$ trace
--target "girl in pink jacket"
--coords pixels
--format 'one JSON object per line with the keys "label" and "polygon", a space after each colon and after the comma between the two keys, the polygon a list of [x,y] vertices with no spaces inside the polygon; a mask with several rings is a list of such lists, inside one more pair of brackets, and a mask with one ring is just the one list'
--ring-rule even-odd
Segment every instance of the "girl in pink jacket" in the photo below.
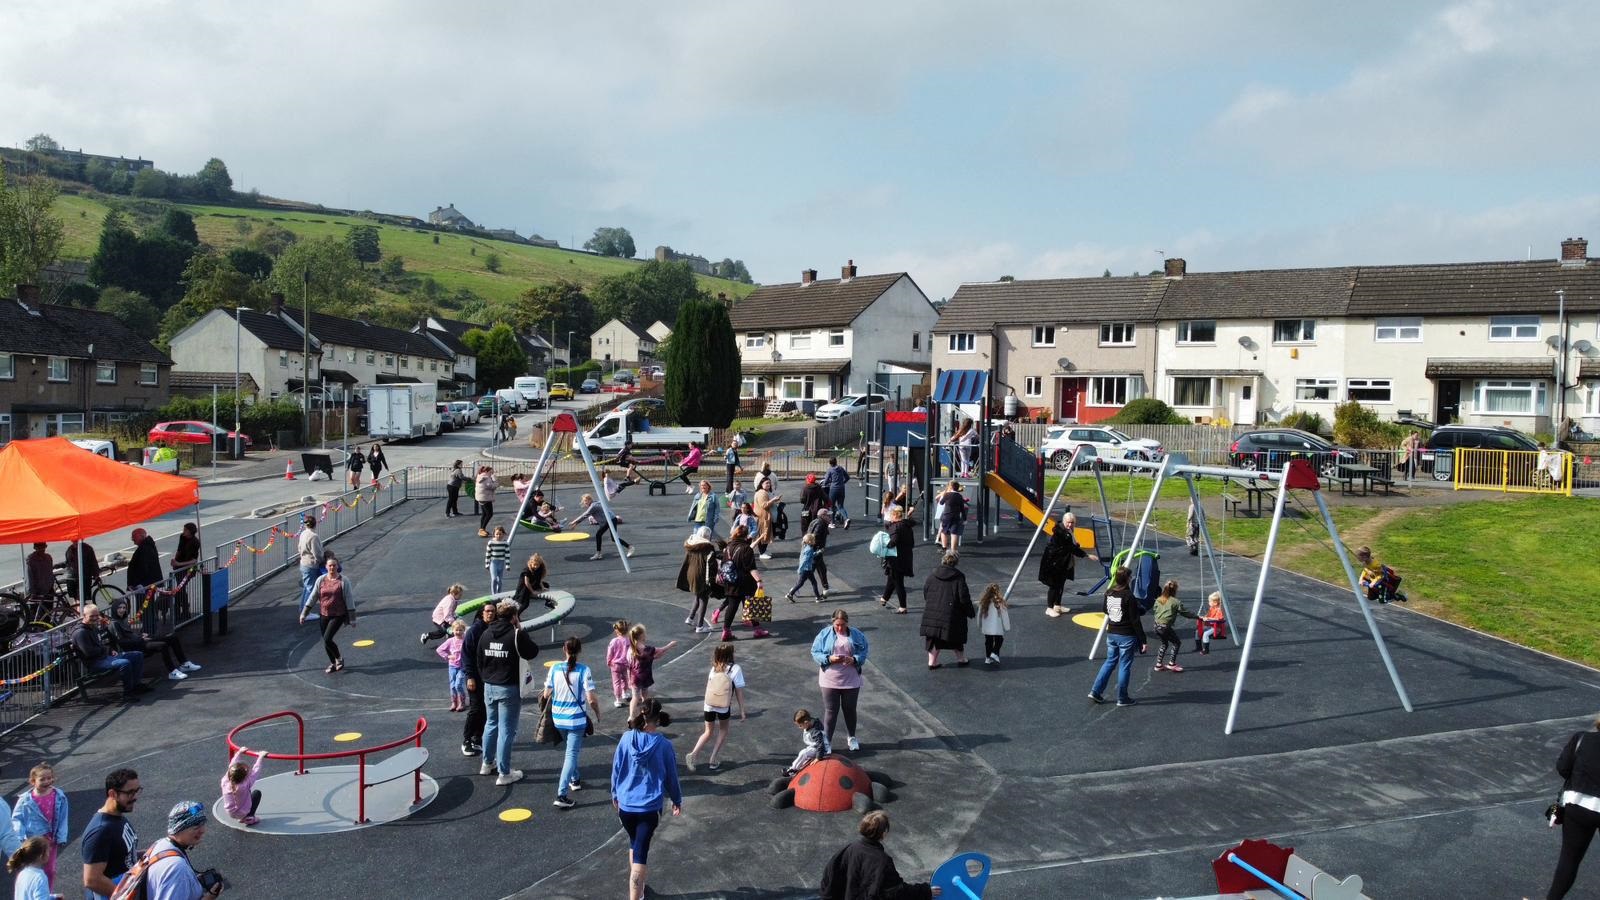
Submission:
{"label": "girl in pink jacket", "polygon": [[629,704],[631,700],[632,667],[630,657],[630,644],[627,636],[630,629],[630,623],[625,620],[618,620],[612,624],[614,635],[607,648],[606,661],[610,673],[614,697],[614,707],[619,708]]}
{"label": "girl in pink jacket", "polygon": [[[267,755],[265,751],[251,751],[241,747],[234,756],[220,782],[222,798],[226,812],[247,826],[255,826],[259,821],[255,814],[261,799],[261,791],[253,788]],[[252,753],[257,757],[253,767],[248,769],[242,761],[244,755]]]}
{"label": "girl in pink jacket", "polygon": [[467,711],[468,702],[462,658],[463,654],[464,634],[466,627],[463,619],[455,619],[451,626],[451,636],[436,649],[437,654],[447,662],[451,697],[451,712]]}

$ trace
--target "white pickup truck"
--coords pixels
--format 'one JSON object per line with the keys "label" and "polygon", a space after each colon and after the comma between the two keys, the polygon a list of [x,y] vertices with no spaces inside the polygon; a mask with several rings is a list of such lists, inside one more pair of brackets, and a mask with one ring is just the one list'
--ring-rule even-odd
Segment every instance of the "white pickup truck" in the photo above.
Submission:
{"label": "white pickup truck", "polygon": [[668,427],[650,426],[647,419],[637,410],[610,412],[600,418],[585,435],[586,442],[591,449],[616,452],[631,440],[634,449],[686,449],[690,443],[706,444],[711,430],[707,427]]}

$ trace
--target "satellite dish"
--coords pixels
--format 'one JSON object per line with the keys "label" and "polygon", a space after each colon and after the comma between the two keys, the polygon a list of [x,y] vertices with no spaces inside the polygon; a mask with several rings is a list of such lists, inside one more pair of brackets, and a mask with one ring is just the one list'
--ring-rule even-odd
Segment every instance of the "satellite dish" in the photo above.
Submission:
{"label": "satellite dish", "polygon": [[1061,357],[1056,361],[1058,367],[1062,370],[1069,370],[1071,367],[1071,362],[1069,358],[1065,357]]}
{"label": "satellite dish", "polygon": [[1547,345],[1553,348],[1559,347],[1560,343],[1560,337],[1556,335],[1550,335],[1546,340]]}

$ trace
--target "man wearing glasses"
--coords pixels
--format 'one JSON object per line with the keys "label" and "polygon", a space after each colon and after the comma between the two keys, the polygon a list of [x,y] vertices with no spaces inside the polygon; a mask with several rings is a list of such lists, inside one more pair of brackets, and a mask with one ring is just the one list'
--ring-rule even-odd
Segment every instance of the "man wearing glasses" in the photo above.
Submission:
{"label": "man wearing glasses", "polygon": [[115,889],[116,881],[134,865],[138,857],[138,844],[136,832],[126,816],[132,812],[142,789],[137,773],[130,769],[118,769],[108,775],[105,782],[106,801],[91,819],[82,836],[83,880],[86,896],[92,900],[107,900]]}

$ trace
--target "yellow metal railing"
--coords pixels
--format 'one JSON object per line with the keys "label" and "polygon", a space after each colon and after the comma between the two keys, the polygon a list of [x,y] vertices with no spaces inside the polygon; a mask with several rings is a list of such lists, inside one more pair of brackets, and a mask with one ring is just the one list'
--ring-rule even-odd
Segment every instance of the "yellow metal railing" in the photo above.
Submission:
{"label": "yellow metal railing", "polygon": [[1476,449],[1457,448],[1454,452],[1452,480],[1455,490],[1490,490],[1513,492],[1571,495],[1573,457],[1570,453],[1559,451]]}

